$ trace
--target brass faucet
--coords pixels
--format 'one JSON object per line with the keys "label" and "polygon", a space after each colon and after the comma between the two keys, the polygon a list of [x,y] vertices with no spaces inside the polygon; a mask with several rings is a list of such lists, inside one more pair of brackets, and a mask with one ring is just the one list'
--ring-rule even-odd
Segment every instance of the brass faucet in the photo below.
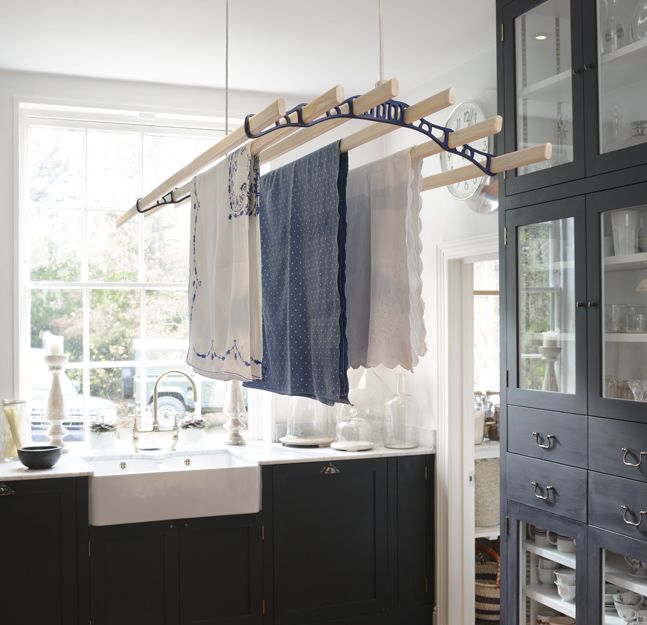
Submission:
{"label": "brass faucet", "polygon": [[[194,400],[197,398],[197,389],[193,378],[183,371],[179,370],[167,370],[158,377],[153,388],[152,406],[153,426],[150,432],[156,433],[161,432],[159,421],[158,416],[158,397],[159,387],[162,380],[169,375],[176,374],[183,376],[190,382],[192,388]],[[177,417],[174,418],[173,436],[171,450],[175,452],[179,437],[179,423]],[[135,417],[133,428],[133,442],[136,452],[138,452],[139,436],[139,432],[144,431],[137,428],[137,417]]]}

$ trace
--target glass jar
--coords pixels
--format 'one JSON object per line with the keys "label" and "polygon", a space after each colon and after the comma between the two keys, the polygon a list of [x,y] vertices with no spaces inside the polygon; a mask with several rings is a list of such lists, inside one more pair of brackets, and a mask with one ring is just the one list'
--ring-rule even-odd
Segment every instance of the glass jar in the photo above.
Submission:
{"label": "glass jar", "polygon": [[30,435],[29,422],[26,412],[26,403],[22,400],[9,400],[5,399],[3,402],[4,417],[0,426],[0,460],[11,460],[17,457],[17,449],[28,445],[30,440]]}
{"label": "glass jar", "polygon": [[635,7],[632,25],[632,40],[635,42],[647,37],[647,0],[638,0]]}
{"label": "glass jar", "polygon": [[416,447],[415,424],[418,413],[418,407],[413,397],[406,393],[405,382],[405,374],[399,374],[398,378],[396,395],[385,404],[385,438],[384,443],[385,447],[397,449],[407,449]]}
{"label": "glass jar", "polygon": [[330,414],[330,409],[325,405],[312,399],[301,397],[291,397],[289,406],[286,436],[279,438],[280,442],[288,446],[328,446],[333,441]]}
{"label": "glass jar", "polygon": [[367,413],[355,407],[348,409],[342,409],[336,428],[336,439],[331,445],[335,449],[352,452],[369,450],[373,448],[371,425],[366,418]]}
{"label": "glass jar", "polygon": [[647,142],[647,120],[638,120],[631,123],[633,129],[633,133],[629,139],[625,143],[625,147],[630,147],[642,144]]}

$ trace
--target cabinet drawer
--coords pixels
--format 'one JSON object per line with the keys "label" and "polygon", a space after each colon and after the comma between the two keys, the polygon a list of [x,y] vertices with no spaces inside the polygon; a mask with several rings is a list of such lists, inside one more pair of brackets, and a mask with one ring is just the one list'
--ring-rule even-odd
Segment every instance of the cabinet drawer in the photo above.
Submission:
{"label": "cabinet drawer", "polygon": [[514,453],[583,468],[587,468],[587,417],[583,415],[557,412],[512,406],[508,406],[508,450]]}
{"label": "cabinet drawer", "polygon": [[587,512],[587,474],[586,470],[530,458],[509,454],[507,458],[507,498],[543,510],[580,521],[586,522]]}
{"label": "cabinet drawer", "polygon": [[600,472],[643,481],[647,481],[647,425],[645,424],[603,418],[591,417],[589,424],[589,454],[590,460],[589,469]]}
{"label": "cabinet drawer", "polygon": [[589,476],[590,524],[641,540],[647,539],[647,484],[642,484],[632,480],[591,472]]}

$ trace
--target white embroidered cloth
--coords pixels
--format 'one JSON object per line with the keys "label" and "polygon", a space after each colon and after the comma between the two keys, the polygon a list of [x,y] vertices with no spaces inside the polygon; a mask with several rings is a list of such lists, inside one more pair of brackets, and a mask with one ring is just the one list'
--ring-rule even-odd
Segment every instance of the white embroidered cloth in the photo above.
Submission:
{"label": "white embroidered cloth", "polygon": [[422,271],[420,230],[421,186],[421,160],[413,162],[407,150],[349,172],[347,190],[346,288],[348,356],[350,368],[373,367],[381,364],[390,368],[400,365],[411,371],[426,352],[426,340],[421,275]]}
{"label": "white embroidered cloth", "polygon": [[192,196],[189,293],[189,313],[190,317],[188,363],[199,374],[219,380],[260,380],[263,349],[260,264],[260,233],[258,212],[259,163],[247,144],[210,169],[193,179]]}

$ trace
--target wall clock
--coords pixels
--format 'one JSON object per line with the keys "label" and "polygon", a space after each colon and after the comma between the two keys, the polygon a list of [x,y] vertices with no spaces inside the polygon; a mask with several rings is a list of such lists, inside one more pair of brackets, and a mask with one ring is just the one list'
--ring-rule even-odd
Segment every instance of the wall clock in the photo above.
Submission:
{"label": "wall clock", "polygon": [[[467,202],[474,211],[484,214],[496,211],[498,207],[498,182],[496,177],[482,177],[446,186],[449,191],[456,199]],[[480,105],[475,102],[465,102],[460,104],[451,112],[446,125],[451,128],[458,130],[473,125],[487,119]],[[457,155],[447,152],[442,152],[440,156],[441,167],[442,171],[447,171],[464,166],[466,163],[464,159]],[[474,147],[485,152],[492,152],[492,138],[488,137],[470,143]]]}

